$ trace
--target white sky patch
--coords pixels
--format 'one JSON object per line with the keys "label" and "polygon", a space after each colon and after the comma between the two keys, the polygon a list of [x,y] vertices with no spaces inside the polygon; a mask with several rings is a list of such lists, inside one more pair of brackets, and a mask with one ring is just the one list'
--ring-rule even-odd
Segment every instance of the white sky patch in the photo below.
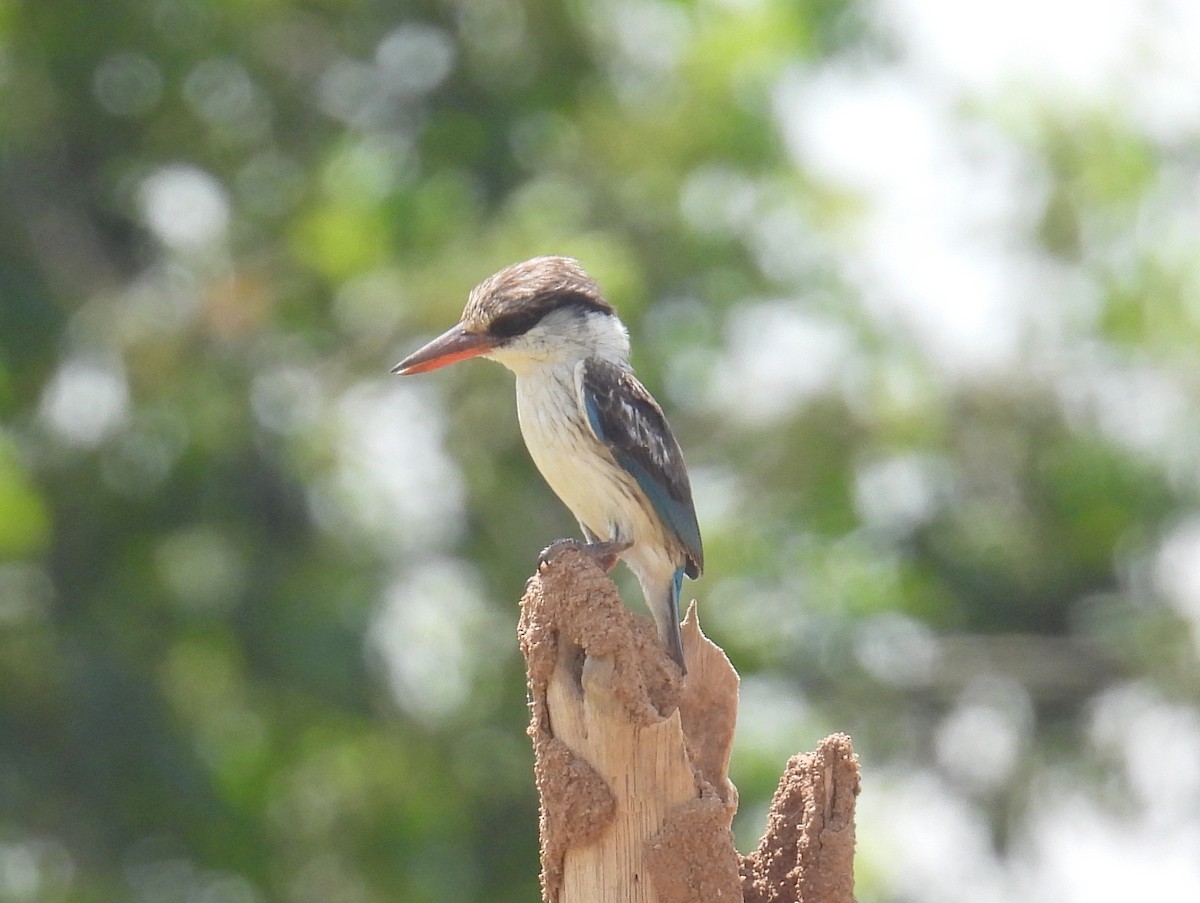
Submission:
{"label": "white sky patch", "polygon": [[857,803],[857,831],[861,848],[874,850],[873,865],[879,870],[890,898],[929,903],[999,903],[1019,899],[1006,893],[1008,879],[993,850],[990,828],[980,809],[952,789],[935,773],[916,770],[899,773],[875,772],[871,792],[862,794]]}
{"label": "white sky patch", "polygon": [[[1137,899],[1191,900],[1200,898],[1200,825],[1194,816],[1200,809],[1200,717],[1189,708],[1167,702],[1157,690],[1145,684],[1129,683],[1110,688],[1098,696],[1091,709],[1090,741],[1105,760],[1116,766],[1103,797],[1097,797],[1093,775],[1074,776],[1064,768],[1039,774],[1027,797],[1031,802],[1019,833],[1013,837],[1010,871],[1014,884],[1011,899],[1040,903],[1091,903]],[[1121,800],[1123,786],[1133,792]]]}
{"label": "white sky patch", "polygon": [[1128,231],[1116,236],[1127,244],[1129,250],[1119,247],[1126,268],[1119,274],[1131,282],[1137,278],[1136,270],[1137,252],[1144,247],[1151,250],[1166,266],[1189,274],[1187,310],[1193,324],[1200,325],[1200,261],[1196,253],[1196,237],[1200,232],[1200,172],[1193,162],[1180,159],[1164,163],[1159,167],[1155,184],[1143,194],[1139,201],[1136,222],[1128,224]]}
{"label": "white sky patch", "polygon": [[793,685],[756,674],[746,674],[739,687],[738,736],[738,752],[774,756],[784,760],[807,742],[804,736],[806,728],[810,725],[811,713],[805,700]]}
{"label": "white sky patch", "polygon": [[420,22],[410,22],[399,26],[387,34],[376,48],[375,60],[381,71],[381,78],[386,88],[402,96],[419,97],[437,88],[452,72],[456,61],[456,47],[451,37],[439,27]]}
{"label": "white sky patch", "polygon": [[[1200,479],[1195,452],[1200,422],[1183,370],[1113,354],[1094,338],[1101,287],[1092,283],[1089,269],[1118,274],[1125,263],[1133,286],[1149,253],[1183,274],[1195,256],[1196,180],[1185,150],[1200,134],[1200,4],[1192,0],[1020,0],[1005,4],[964,4],[946,0],[873,0],[875,28],[890,51],[886,59],[863,56],[785,75],[775,91],[775,115],[797,168],[855,200],[858,217],[837,254],[839,269],[883,334],[910,336],[942,377],[1043,378],[1057,391],[1068,422],[1159,465],[1180,484]],[[916,769],[877,775],[859,803],[858,836],[885,895],[923,903],[964,900],[1075,903],[1131,899],[1200,899],[1200,717],[1145,690],[1114,689],[1097,699],[1092,740],[1115,769],[1100,798],[1094,775],[1075,778],[1063,764],[1036,773],[1025,817],[1015,821],[1006,855],[997,851],[983,810],[962,789],[986,792],[1020,767],[1030,716],[1018,693],[963,694],[933,738],[944,774]],[[1064,126],[1103,115],[1158,157],[1162,189],[1148,194],[1130,221],[1083,222],[1084,266],[1049,259],[1033,232],[1044,210],[1050,182],[1037,154],[987,122],[988,110],[1031,118],[1023,124],[1034,135],[1055,115]],[[1200,619],[1200,527],[1193,517],[1175,525],[1151,560],[1157,588],[1195,626]],[[746,186],[717,172],[688,181],[683,212],[694,228],[730,234],[750,195]],[[919,501],[904,468],[862,472],[859,505],[874,523],[904,522],[906,500]],[[882,677],[892,669],[872,624],[855,647],[862,662]],[[878,506],[872,480],[897,494]]]}
{"label": "white sky patch", "polygon": [[1158,139],[1168,141],[1194,135],[1200,123],[1200,6],[1192,0],[1100,0],[1013,0],[1007,3],[959,3],[952,0],[876,0],[876,21],[898,38],[910,67],[958,94],[987,96],[1010,88],[1064,107],[1112,109],[1114,105]]}
{"label": "white sky patch", "polygon": [[1047,792],[1038,794],[1039,805],[1032,810],[1028,858],[1014,874],[1023,875],[1028,885],[1012,898],[1033,903],[1105,903],[1129,900],[1194,900],[1200,897],[1200,826],[1193,822],[1169,827],[1150,824],[1125,812],[1109,812],[1086,790],[1071,791],[1053,787]]}
{"label": "white sky patch", "polygon": [[1196,515],[1178,524],[1161,545],[1154,560],[1154,579],[1157,586],[1174,608],[1190,622],[1197,653],[1200,657],[1200,515]]}
{"label": "white sky patch", "polygon": [[383,604],[371,628],[369,642],[382,657],[395,701],[410,714],[424,721],[435,722],[454,715],[467,700],[473,684],[499,657],[488,637],[508,636],[487,607],[477,574],[464,563],[442,559],[424,563],[408,578],[396,581],[385,593]]}
{"label": "white sky patch", "polygon": [[128,419],[130,402],[126,374],[120,361],[110,357],[81,357],[69,359],[62,364],[43,392],[39,413],[51,429],[70,444],[82,446],[95,446],[120,428]]}
{"label": "white sky patch", "polygon": [[8,900],[35,900],[66,896],[75,885],[77,865],[64,845],[53,839],[16,834],[0,843],[0,896]]}
{"label": "white sky patch", "polygon": [[898,612],[883,612],[858,621],[855,630],[854,651],[857,661],[876,679],[889,685],[903,687],[923,687],[935,677],[941,662],[941,648],[937,637],[930,628],[919,620]]}
{"label": "white sky patch", "polygon": [[1141,67],[1135,79],[1124,78],[1131,88],[1130,114],[1156,139],[1166,142],[1195,137],[1200,128],[1200,55],[1195,51],[1200,44],[1200,5],[1193,0],[1160,0],[1154,3],[1134,3],[1142,17],[1142,26],[1131,38],[1133,62]]}
{"label": "white sky patch", "polygon": [[[1026,816],[1010,841],[1010,853],[1002,858],[992,843],[991,830],[981,809],[936,773],[918,770],[875,772],[870,793],[864,793],[857,803],[857,827],[860,849],[870,856],[877,882],[892,897],[922,903],[1014,903],[1105,903],[1135,899],[1191,900],[1200,896],[1200,828],[1194,818],[1164,819],[1153,808],[1137,810],[1109,806],[1095,798],[1091,779],[1078,785],[1064,772],[1045,772],[1037,777]],[[1139,751],[1146,774],[1153,773],[1157,799],[1164,800],[1175,793],[1149,742]],[[1171,805],[1176,815],[1195,805],[1194,767],[1185,770],[1185,797]],[[1197,737],[1194,721],[1180,742],[1193,743]],[[1134,727],[1120,716],[1119,736]],[[1183,760],[1172,753],[1166,767]]]}
{"label": "white sky patch", "polygon": [[629,2],[622,0],[605,0],[604,6],[624,62],[663,75],[670,73],[675,67],[678,57],[686,45],[690,29],[687,12],[677,4],[652,0]]}
{"label": "white sky patch", "polygon": [[[1014,4],[958,4],[945,0],[876,0],[876,25],[898,49],[895,59],[873,65],[860,59],[786,74],[776,90],[775,109],[787,147],[799,166],[821,181],[857,196],[863,207],[853,239],[841,252],[843,274],[858,289],[865,308],[883,328],[907,332],[935,365],[950,377],[1004,374],[1035,356],[1059,350],[1096,294],[1073,273],[1047,260],[1030,229],[1041,215],[1049,182],[1035,155],[970,111],[1004,96],[1030,99],[1030,110],[1048,106],[1085,116],[1104,110],[1143,130],[1150,142],[1177,143],[1200,135],[1200,6],[1186,0],[1141,3],[1136,0],[1019,0]],[[1155,220],[1173,222],[1194,205],[1174,191]]]}
{"label": "white sky patch", "polygon": [[348,123],[364,126],[381,118],[386,94],[380,84],[380,73],[374,66],[357,60],[342,58],[333,62],[322,75],[317,86],[317,97],[320,108],[330,116]]}
{"label": "white sky patch", "polygon": [[[698,609],[707,629],[724,638],[730,646],[745,645],[755,647],[766,656],[783,659],[800,646],[805,635],[815,629],[816,617],[804,606],[796,603],[808,597],[802,576],[789,575],[785,580],[726,578],[706,573],[704,590],[698,594]],[[748,519],[753,517],[752,513],[743,515]]]}
{"label": "white sky patch", "polygon": [[800,310],[795,302],[775,301],[740,307],[729,321],[726,354],[712,369],[709,393],[719,407],[744,423],[762,424],[785,414],[804,401],[838,386],[847,369],[857,362],[851,335],[842,322],[810,315]]}
{"label": "white sky patch", "polygon": [[1075,361],[1057,381],[1059,400],[1073,425],[1098,429],[1106,438],[1141,456],[1162,462],[1172,460],[1177,453],[1194,456],[1193,440],[1197,426],[1193,407],[1186,390],[1177,377],[1168,370],[1148,364],[1122,364],[1118,361]]}
{"label": "white sky patch", "polygon": [[1200,717],[1194,709],[1168,702],[1152,686],[1136,683],[1129,683],[1108,689],[1094,702],[1090,735],[1093,745],[1121,763],[1129,786],[1139,804],[1141,818],[1147,826],[1158,825],[1166,828],[1180,824],[1200,833],[1195,816],[1200,809]]}
{"label": "white sky patch", "polygon": [[902,179],[942,162],[945,126],[932,106],[935,99],[928,96],[900,70],[882,68],[861,70],[829,65],[820,70],[798,69],[783,76],[776,99],[776,108],[788,150],[794,158],[824,180],[874,196],[889,192],[907,191],[920,195],[929,193],[931,187]]}
{"label": "white sky patch", "polygon": [[939,724],[935,740],[937,758],[943,769],[971,788],[985,792],[999,787],[1011,777],[1028,745],[1034,724],[1033,704],[1026,689],[1016,680],[981,674],[970,682],[960,695],[954,707]]}
{"label": "white sky patch", "polygon": [[596,40],[612,52],[617,69],[633,68],[641,74],[667,74],[673,69],[681,52],[685,48],[691,27],[688,13],[679,5],[659,0],[601,0],[580,6],[586,24]]}
{"label": "white sky patch", "polygon": [[746,502],[746,492],[740,484],[738,473],[731,468],[708,467],[689,467],[689,475],[699,520],[710,530],[722,529],[737,516]]}
{"label": "white sky patch", "polygon": [[1138,0],[1014,0],[1003,3],[962,3],[951,0],[876,0],[878,19],[901,37],[915,64],[931,67],[943,78],[977,94],[1014,83],[1033,90],[1077,101],[1108,95],[1121,71],[1127,67],[1144,19],[1138,8],[1147,5]]}
{"label": "white sky patch", "polygon": [[229,200],[221,183],[207,171],[188,164],[174,164],[159,169],[146,178],[141,186],[140,197],[142,216],[147,226],[166,244],[178,250],[192,251],[203,250],[224,239],[230,218]]}
{"label": "white sky patch", "polygon": [[931,519],[940,503],[950,495],[951,471],[947,462],[926,455],[904,454],[878,460],[865,462],[856,468],[854,488],[855,509],[865,523],[877,529],[906,532]]}
{"label": "white sky patch", "polygon": [[829,68],[820,73],[798,70],[782,80],[776,93],[776,110],[789,151],[800,165],[824,181],[859,196],[865,208],[851,245],[843,252],[842,267],[848,279],[859,287],[866,310],[886,329],[907,329],[935,363],[955,374],[1001,369],[1016,360],[1026,325],[1034,259],[1013,249],[1013,237],[1045,192],[1044,180],[1017,148],[983,126],[969,128],[942,99],[898,68],[863,71]]}
{"label": "white sky patch", "polygon": [[332,476],[313,488],[313,501],[317,518],[329,532],[364,533],[386,552],[423,552],[448,545],[462,528],[465,502],[461,476],[444,449],[445,422],[433,392],[422,386],[370,380],[350,388],[335,405],[334,418],[338,430],[337,461]]}

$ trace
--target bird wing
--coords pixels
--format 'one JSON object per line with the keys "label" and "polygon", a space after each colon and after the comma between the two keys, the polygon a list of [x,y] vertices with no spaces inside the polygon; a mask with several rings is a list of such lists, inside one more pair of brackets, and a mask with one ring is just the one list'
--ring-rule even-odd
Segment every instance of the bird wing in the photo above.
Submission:
{"label": "bird wing", "polygon": [[681,450],[659,405],[632,372],[597,358],[581,361],[576,370],[577,389],[590,427],[598,439],[607,446],[619,465],[632,475],[659,517],[681,542],[687,557],[687,572],[694,580],[703,570],[702,544],[689,482]]}

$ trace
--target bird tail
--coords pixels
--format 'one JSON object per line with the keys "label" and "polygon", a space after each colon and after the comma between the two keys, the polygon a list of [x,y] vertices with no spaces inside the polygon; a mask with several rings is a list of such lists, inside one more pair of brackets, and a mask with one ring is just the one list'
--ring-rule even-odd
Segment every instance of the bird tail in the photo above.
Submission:
{"label": "bird tail", "polygon": [[665,620],[660,620],[658,625],[660,636],[666,646],[671,657],[679,666],[682,673],[686,676],[687,670],[684,658],[680,625],[679,602],[684,571],[684,567],[679,567],[675,572],[669,586]]}

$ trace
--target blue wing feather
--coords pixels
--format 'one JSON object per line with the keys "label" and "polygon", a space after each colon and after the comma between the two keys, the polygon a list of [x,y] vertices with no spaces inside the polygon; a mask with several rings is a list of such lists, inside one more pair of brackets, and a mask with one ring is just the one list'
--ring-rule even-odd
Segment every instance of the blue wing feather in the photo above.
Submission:
{"label": "blue wing feather", "polygon": [[589,423],[596,437],[608,447],[619,465],[631,474],[658,516],[677,538],[687,554],[687,574],[695,579],[703,569],[702,543],[682,453],[658,404],[631,372],[598,359],[584,362],[582,374],[582,399]]}

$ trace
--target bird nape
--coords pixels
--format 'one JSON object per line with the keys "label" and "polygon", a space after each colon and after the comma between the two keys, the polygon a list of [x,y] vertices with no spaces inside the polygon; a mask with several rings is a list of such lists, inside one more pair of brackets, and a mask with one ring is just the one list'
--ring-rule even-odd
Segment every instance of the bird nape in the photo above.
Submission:
{"label": "bird nape", "polygon": [[629,362],[629,337],[615,310],[575,259],[547,255],[505,267],[472,289],[459,323],[400,362],[392,371],[401,375],[421,373],[477,356],[496,360],[515,373],[519,425],[529,453],[543,477],[580,523],[588,551],[608,570],[622,559],[636,575],[667,651],[686,675],[679,621],[679,601],[683,575],[696,579],[703,570],[702,544],[683,456],[660,407],[636,376]]}

